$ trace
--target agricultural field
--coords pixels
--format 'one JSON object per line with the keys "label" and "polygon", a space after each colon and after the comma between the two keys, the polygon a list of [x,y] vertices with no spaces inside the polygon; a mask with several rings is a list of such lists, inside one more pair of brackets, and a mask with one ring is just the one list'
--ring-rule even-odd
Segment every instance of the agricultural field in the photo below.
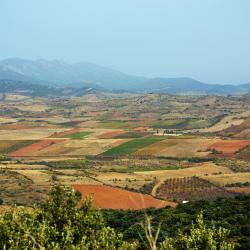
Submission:
{"label": "agricultural field", "polygon": [[131,140],[111,149],[107,151],[102,154],[104,156],[114,156],[125,155],[129,155],[134,153],[140,149],[147,146],[148,145],[155,143],[161,140],[162,140],[162,138],[152,137],[143,137],[145,138],[140,138]]}
{"label": "agricultural field", "polygon": [[211,201],[217,199],[217,198],[234,197],[234,194],[223,188],[215,185],[206,180],[194,176],[194,177],[175,178],[166,180],[157,188],[156,193],[157,196],[162,198],[179,201],[180,202],[185,201],[189,201],[202,200],[202,199]]}
{"label": "agricultural field", "polygon": [[88,196],[92,196],[94,200],[94,205],[96,208],[107,209],[137,210],[151,207],[158,208],[169,206],[176,207],[176,203],[172,202],[168,202],[161,200],[156,199],[148,195],[145,195],[133,192],[106,186],[96,185],[79,185],[75,184],[74,188],[82,193],[84,197]]}
{"label": "agricultural field", "polygon": [[[41,98],[10,95],[0,101],[0,168],[2,179],[2,192],[0,196],[3,200],[4,205],[17,203],[21,205],[38,203],[45,199],[49,190],[55,182],[71,187],[77,187],[83,192],[89,193],[93,192],[96,203],[96,207],[105,208],[137,209],[142,208],[141,197],[145,198],[146,206],[160,207],[164,206],[174,199],[181,204],[181,199],[197,200],[201,192],[205,192],[204,197],[208,200],[212,200],[218,197],[230,197],[231,191],[225,189],[234,188],[224,186],[236,183],[244,183],[250,181],[249,149],[250,141],[248,134],[250,130],[250,105],[247,98],[233,97],[203,96],[180,96],[152,93],[143,95],[127,93],[91,93],[81,97],[58,98]],[[169,184],[174,179],[178,180],[180,184],[178,188],[172,192],[175,196],[169,194]],[[129,197],[137,201],[136,206]],[[125,202],[120,202],[120,196]],[[157,199],[158,195],[162,200]]]}

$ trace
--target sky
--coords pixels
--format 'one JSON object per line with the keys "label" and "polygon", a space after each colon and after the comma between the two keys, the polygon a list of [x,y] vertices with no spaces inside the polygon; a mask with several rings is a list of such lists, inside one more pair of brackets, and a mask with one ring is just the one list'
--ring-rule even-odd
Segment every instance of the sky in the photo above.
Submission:
{"label": "sky", "polygon": [[234,84],[250,82],[250,0],[245,0],[0,0],[0,59],[12,57],[19,57],[29,59],[56,59],[71,63],[83,61],[95,63],[131,74],[152,77],[191,77],[204,82],[224,84],[229,83]]}

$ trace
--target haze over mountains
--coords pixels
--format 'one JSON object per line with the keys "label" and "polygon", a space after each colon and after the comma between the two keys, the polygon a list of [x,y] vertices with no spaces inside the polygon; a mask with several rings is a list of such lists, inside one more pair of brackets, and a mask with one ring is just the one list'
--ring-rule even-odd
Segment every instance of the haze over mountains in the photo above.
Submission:
{"label": "haze over mountains", "polygon": [[1,92],[21,91],[39,94],[48,95],[69,95],[73,94],[77,95],[82,92],[91,89],[98,91],[122,91],[145,92],[162,92],[176,94],[230,94],[232,95],[250,92],[250,83],[236,85],[206,84],[190,78],[181,77],[179,78],[150,78],[130,75],[111,69],[91,63],[82,63],[70,64],[55,60],[51,61],[47,60],[28,60],[17,58],[12,58],[0,61],[0,78]]}

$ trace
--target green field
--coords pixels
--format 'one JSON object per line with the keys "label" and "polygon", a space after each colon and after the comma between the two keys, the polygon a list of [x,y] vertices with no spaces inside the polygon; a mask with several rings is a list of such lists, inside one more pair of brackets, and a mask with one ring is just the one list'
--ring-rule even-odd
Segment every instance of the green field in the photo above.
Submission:
{"label": "green field", "polygon": [[108,150],[105,152],[101,154],[104,156],[112,156],[127,155],[131,154],[144,147],[156,142],[163,140],[163,138],[157,137],[143,137],[145,138],[140,138],[134,139],[118,146]]}
{"label": "green field", "polygon": [[89,131],[84,131],[82,132],[78,132],[70,134],[63,136],[64,138],[77,139],[82,139],[88,135],[94,133]]}

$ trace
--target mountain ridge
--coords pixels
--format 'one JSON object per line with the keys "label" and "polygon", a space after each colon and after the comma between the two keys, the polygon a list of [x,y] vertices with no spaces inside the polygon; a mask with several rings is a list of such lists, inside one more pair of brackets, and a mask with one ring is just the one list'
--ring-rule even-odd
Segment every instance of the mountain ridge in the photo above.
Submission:
{"label": "mountain ridge", "polygon": [[10,80],[42,85],[58,87],[59,88],[81,88],[87,85],[100,90],[118,91],[149,92],[162,92],[176,94],[187,94],[191,93],[202,94],[218,94],[229,95],[242,94],[250,92],[250,83],[246,83],[238,85],[223,84],[225,85],[204,83],[188,77],[169,78],[159,77],[151,78],[131,75],[92,63],[82,62],[71,64],[56,60],[46,60],[44,59],[30,60],[19,58],[10,58],[0,61],[0,80]]}

